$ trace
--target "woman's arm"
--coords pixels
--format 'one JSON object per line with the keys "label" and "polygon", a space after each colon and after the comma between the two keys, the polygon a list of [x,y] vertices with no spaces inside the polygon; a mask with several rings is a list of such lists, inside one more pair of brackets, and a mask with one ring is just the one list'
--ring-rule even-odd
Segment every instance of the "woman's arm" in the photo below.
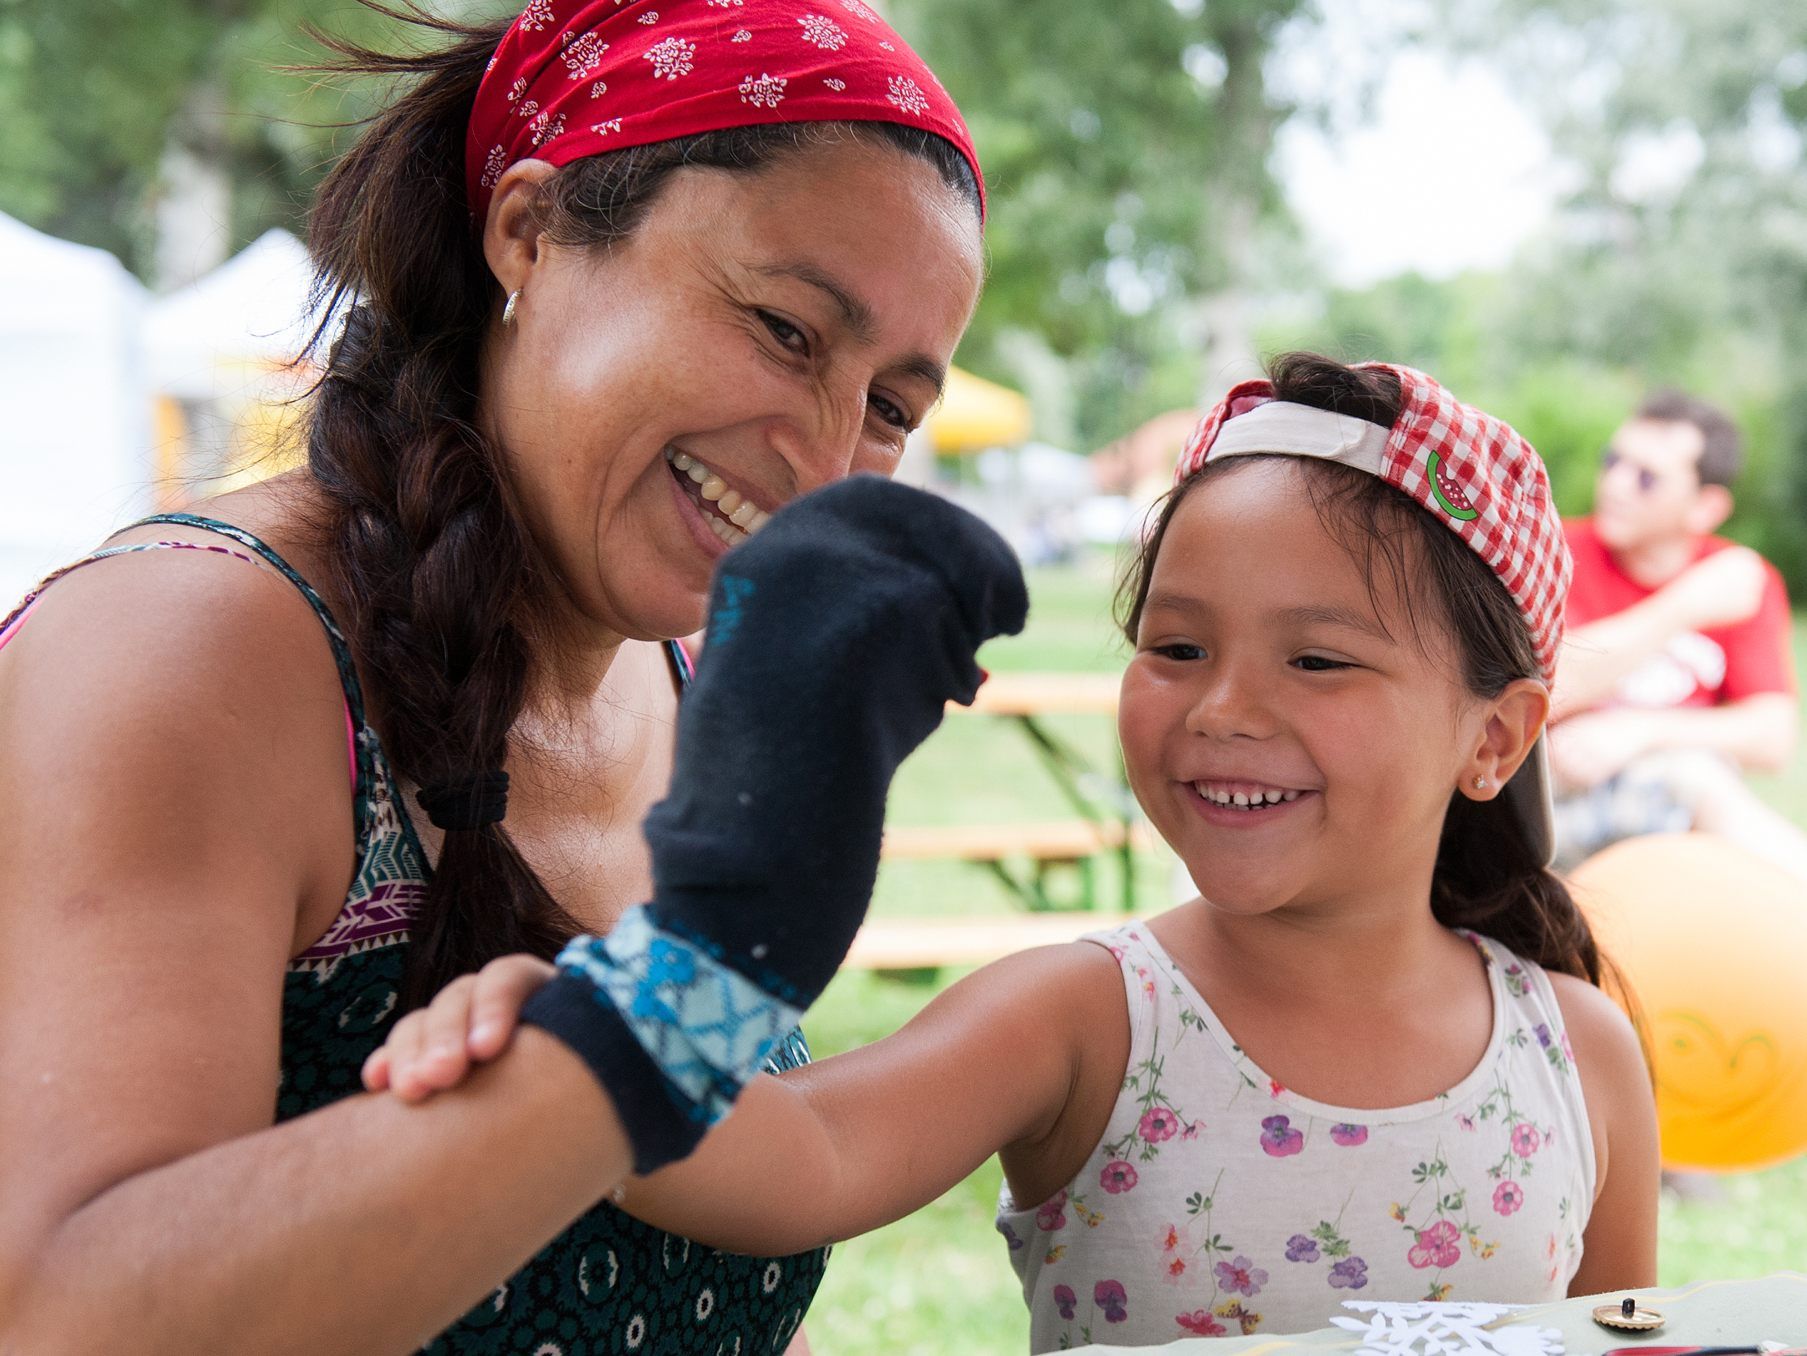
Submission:
{"label": "woman's arm", "polygon": [[193,553],[171,552],[91,565],[52,590],[0,664],[0,1062],[10,1089],[0,1101],[0,1349],[42,1352],[404,1353],[456,1318],[613,1185],[630,1161],[607,1100],[573,1056],[539,1032],[522,1033],[516,1060],[425,1110],[367,1096],[273,1127],[283,975],[301,917],[346,889],[352,831],[338,684],[314,620],[284,581]]}
{"label": "woman's arm", "polygon": [[1657,1220],[1660,1168],[1655,1103],[1644,1053],[1632,1024],[1605,993],[1581,980],[1562,974],[1549,975],[1563,1015],[1583,1089],[1596,1157],[1596,1195],[1583,1237],[1583,1258],[1568,1293],[1582,1296],[1656,1284]]}

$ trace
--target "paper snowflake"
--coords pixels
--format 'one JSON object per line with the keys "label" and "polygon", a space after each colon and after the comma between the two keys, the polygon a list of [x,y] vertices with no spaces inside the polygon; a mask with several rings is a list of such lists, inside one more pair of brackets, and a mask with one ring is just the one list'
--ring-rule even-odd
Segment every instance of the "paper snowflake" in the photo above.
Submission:
{"label": "paper snowflake", "polygon": [[1331,1324],[1357,1334],[1363,1343],[1356,1356],[1564,1356],[1561,1332],[1517,1323],[1498,1328],[1490,1327],[1516,1311],[1516,1306],[1481,1303],[1459,1303],[1346,1301],[1344,1307],[1367,1318],[1333,1317]]}

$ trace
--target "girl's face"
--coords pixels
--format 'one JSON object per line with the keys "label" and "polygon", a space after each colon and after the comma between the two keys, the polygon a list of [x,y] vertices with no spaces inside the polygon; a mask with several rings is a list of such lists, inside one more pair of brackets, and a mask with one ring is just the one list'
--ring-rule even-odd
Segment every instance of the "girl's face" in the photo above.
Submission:
{"label": "girl's face", "polygon": [[1120,730],[1131,786],[1159,832],[1178,851],[1205,899],[1219,909],[1246,916],[1284,908],[1337,908],[1426,898],[1441,827],[1452,792],[1485,741],[1485,707],[1461,683],[1458,653],[1422,599],[1416,610],[1421,636],[1387,578],[1371,589],[1358,562],[1322,524],[1298,459],[1252,457],[1194,488],[1175,511],[1155,561],[1132,660],[1121,687]]}
{"label": "girl's face", "polygon": [[742,536],[726,519],[754,525],[794,496],[857,471],[892,472],[909,432],[929,413],[977,297],[983,268],[977,215],[928,164],[896,149],[851,139],[787,157],[755,175],[679,170],[629,239],[607,249],[572,250],[533,236],[530,248],[506,239],[490,255],[505,288],[521,287],[515,320],[495,334],[486,355],[482,406],[486,423],[507,458],[512,486],[536,540],[552,560],[571,608],[606,633],[640,640],[684,636],[701,626],[713,562]]}

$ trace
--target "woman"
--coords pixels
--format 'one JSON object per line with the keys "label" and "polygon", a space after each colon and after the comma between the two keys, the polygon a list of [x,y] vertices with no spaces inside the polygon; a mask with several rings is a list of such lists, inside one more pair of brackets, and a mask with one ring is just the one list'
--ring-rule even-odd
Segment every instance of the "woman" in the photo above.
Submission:
{"label": "woman", "polygon": [[655,1232],[595,1203],[642,1153],[631,1098],[601,1097],[561,1040],[535,1039],[463,1095],[414,1111],[348,1093],[397,1014],[491,957],[608,931],[624,908],[654,893],[639,824],[673,770],[672,729],[687,663],[673,639],[698,629],[715,560],[793,497],[859,471],[887,472],[932,403],[980,288],[982,193],[965,126],[927,69],[864,4],[760,0],[535,0],[511,25],[441,28],[444,49],[398,60],[347,50],[348,67],[416,77],[332,172],[313,211],[312,243],[326,291],[352,305],[313,407],[308,469],[128,532],[36,598],[0,658],[0,1047],[11,1090],[0,1106],[0,1346],[37,1350],[397,1352],[430,1340],[442,1351],[776,1350],[795,1332],[824,1258],[730,1258]]}

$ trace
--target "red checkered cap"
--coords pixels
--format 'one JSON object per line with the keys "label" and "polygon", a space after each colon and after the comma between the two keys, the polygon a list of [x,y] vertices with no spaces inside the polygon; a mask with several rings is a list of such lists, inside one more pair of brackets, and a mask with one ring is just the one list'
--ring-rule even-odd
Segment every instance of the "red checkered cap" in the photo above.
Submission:
{"label": "red checkered cap", "polygon": [[[1365,363],[1362,368],[1392,372],[1399,380],[1403,405],[1386,441],[1381,464],[1382,478],[1417,502],[1470,546],[1501,580],[1525,619],[1546,683],[1553,685],[1572,565],[1543,462],[1532,447],[1506,423],[1461,402],[1431,377],[1408,367]],[[1184,480],[1207,464],[1225,423],[1274,400],[1272,383],[1259,380],[1239,384],[1205,416],[1182,452],[1176,479]]]}

